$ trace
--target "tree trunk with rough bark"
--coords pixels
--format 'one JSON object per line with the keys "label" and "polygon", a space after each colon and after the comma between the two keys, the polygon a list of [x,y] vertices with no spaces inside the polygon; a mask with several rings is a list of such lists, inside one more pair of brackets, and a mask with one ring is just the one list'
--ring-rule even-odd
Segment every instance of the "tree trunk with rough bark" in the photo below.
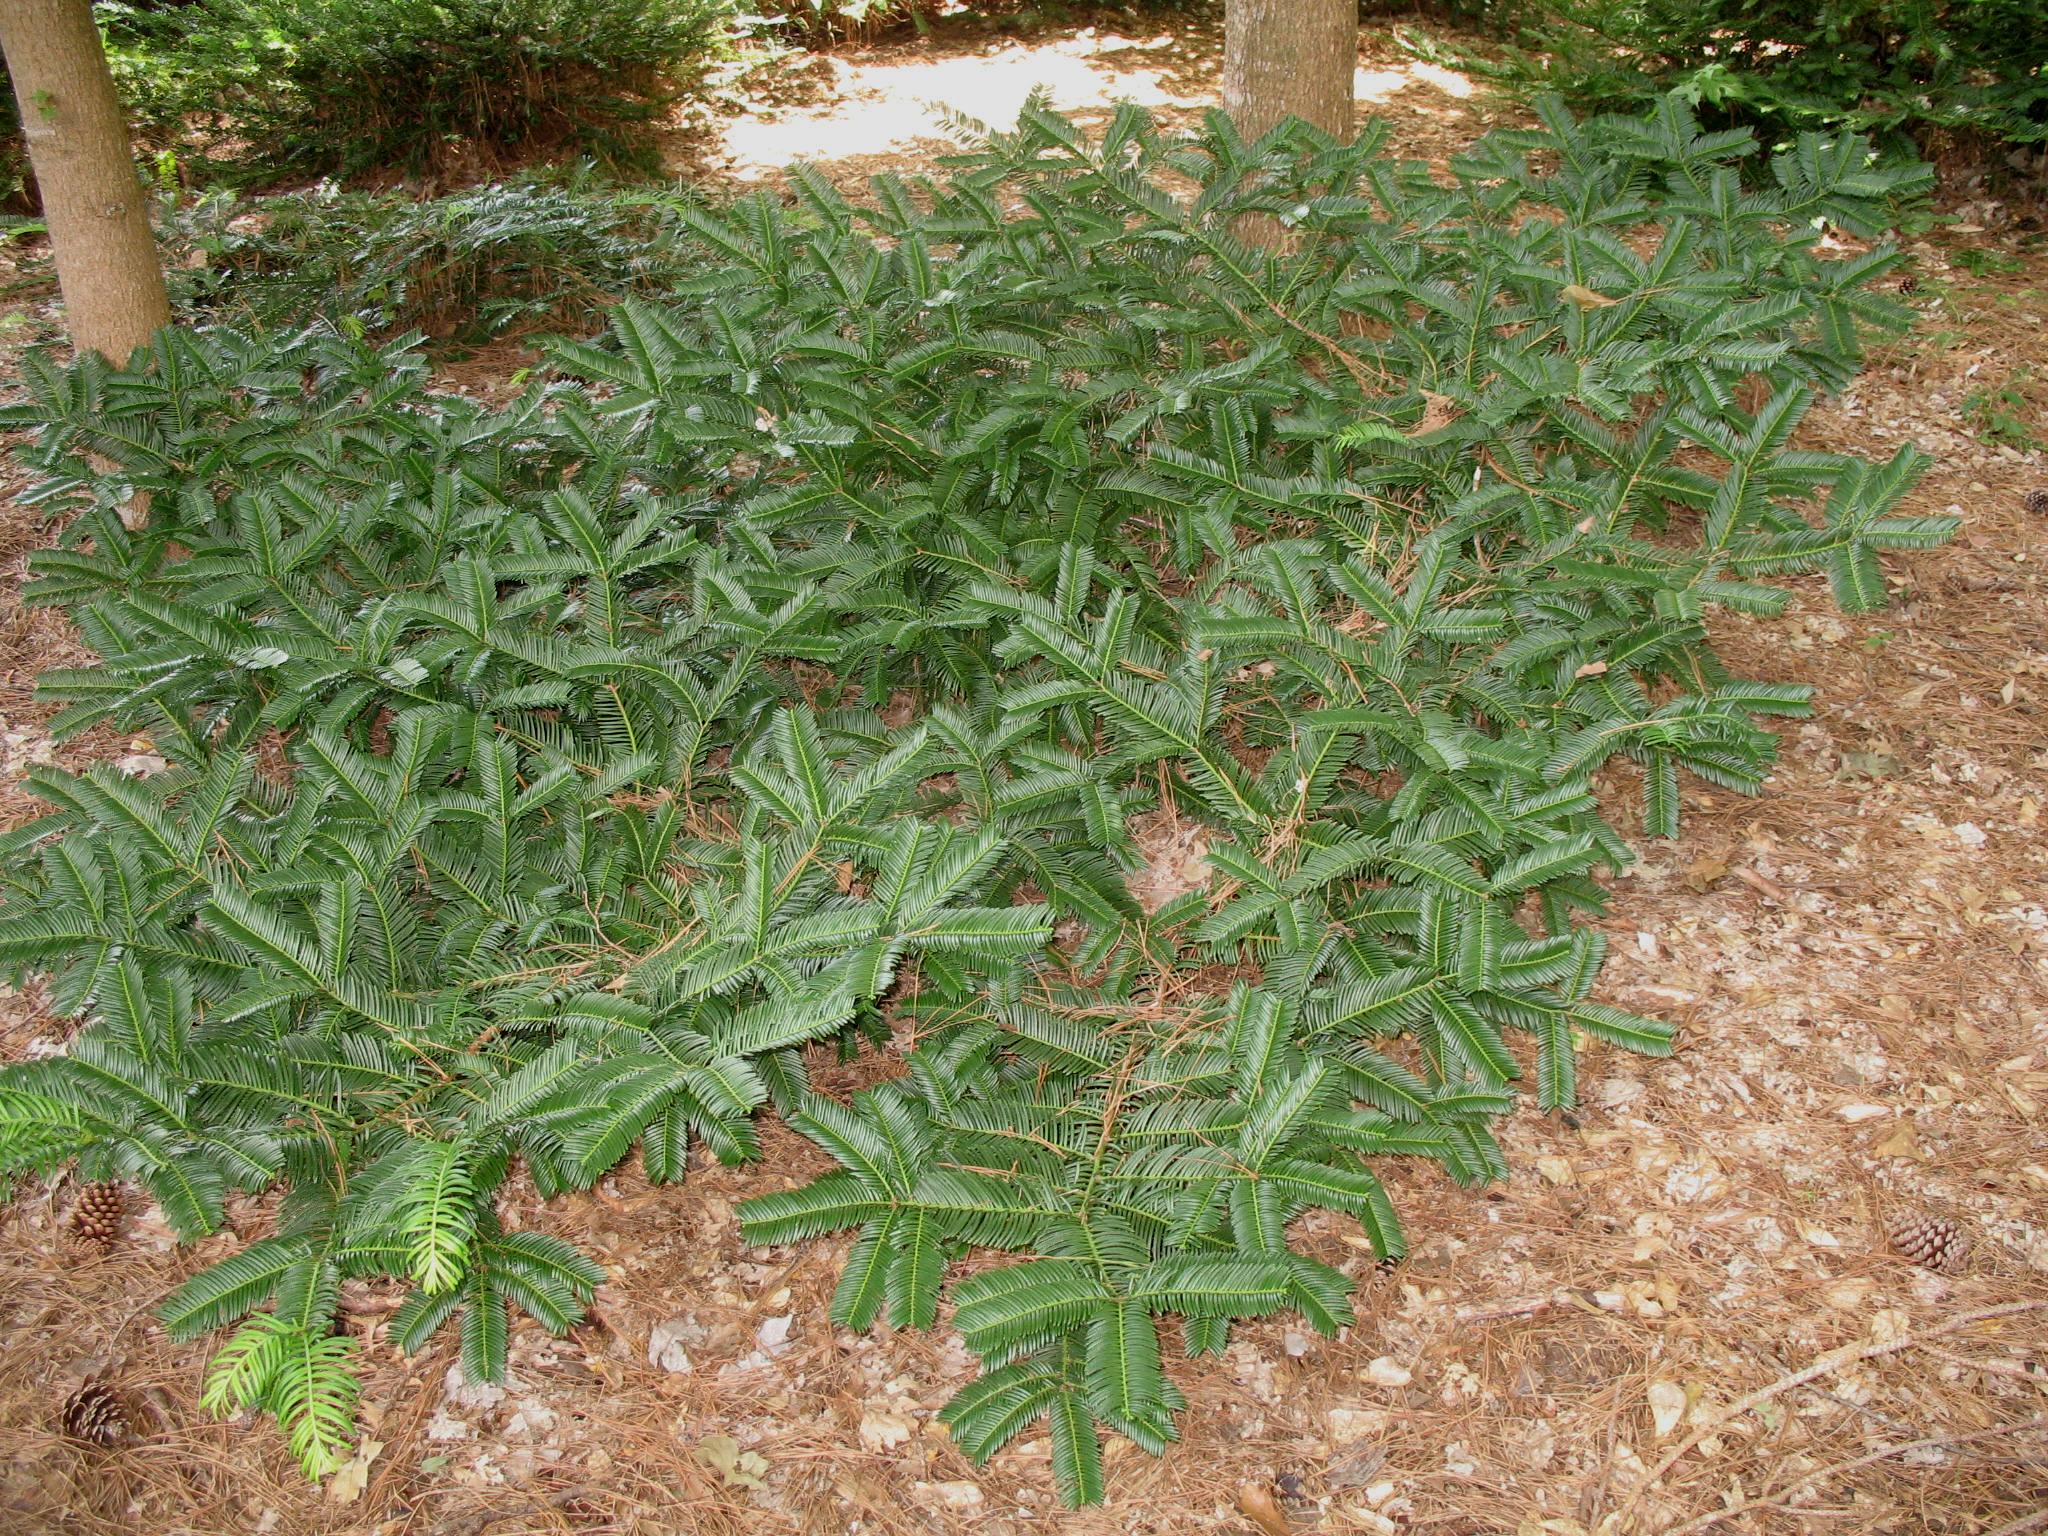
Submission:
{"label": "tree trunk with rough bark", "polygon": [[87,0],[0,0],[0,42],[15,89],[23,133],[48,225],[70,338],[77,352],[97,351],[118,365],[170,320],[161,262],[151,232],[145,194],[136,174],[129,134]]}
{"label": "tree trunk with rough bark", "polygon": [[1242,135],[1256,139],[1287,116],[1297,116],[1344,141],[1352,137],[1353,81],[1357,52],[1357,0],[1227,0],[1223,103]]}

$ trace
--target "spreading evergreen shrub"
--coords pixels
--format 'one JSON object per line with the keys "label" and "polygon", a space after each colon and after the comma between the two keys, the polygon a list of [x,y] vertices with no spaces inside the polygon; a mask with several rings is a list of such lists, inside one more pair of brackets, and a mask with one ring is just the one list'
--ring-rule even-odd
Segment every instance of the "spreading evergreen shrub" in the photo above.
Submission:
{"label": "spreading evergreen shrub", "polygon": [[1934,148],[1952,144],[1979,150],[2003,144],[2036,144],[2048,138],[2048,9],[2034,0],[1501,0],[1489,7],[1489,23],[1519,45],[1498,58],[1467,57],[1467,66],[1521,91],[1558,92],[1580,108],[1637,111],[1674,89],[1714,121],[1757,125],[1773,135],[1844,127]]}
{"label": "spreading evergreen shrub", "polygon": [[[1601,869],[1631,856],[1595,803],[1596,769],[1640,788],[1649,837],[1676,832],[1684,775],[1753,792],[1772,759],[1758,716],[1806,711],[1804,687],[1730,676],[1706,639],[1707,615],[1775,612],[1783,573],[1820,570],[1848,608],[1884,601],[1879,550],[1935,544],[1952,522],[1898,511],[1920,465],[1790,446],[1808,402],[1855,372],[1864,331],[1902,318],[1870,285],[1900,260],[1888,246],[1828,255],[1820,231],[1874,240],[1925,173],[1878,169],[1861,140],[1803,137],[1756,195],[1737,185],[1747,134],[1704,134],[1676,99],[1649,116],[1495,134],[1455,161],[1448,185],[1386,156],[1380,129],[1347,147],[1295,124],[1245,145],[1220,116],[1183,140],[1126,107],[1095,140],[1037,107],[939,184],[879,178],[864,210],[799,171],[793,209],[768,196],[678,216],[699,261],[671,307],[626,301],[601,345],[560,344],[555,373],[500,410],[434,392],[416,352],[329,336],[163,335],[143,372],[39,364],[5,425],[33,429],[40,502],[67,522],[33,594],[70,610],[102,661],[46,678],[60,736],[105,723],[150,734],[173,767],[149,779],[35,769],[49,813],[5,837],[0,963],[49,973],[54,1005],[83,1021],[63,1053],[0,1072],[0,1168],[139,1180],[187,1237],[217,1228],[230,1191],[283,1187],[274,1228],[176,1290],[161,1313],[178,1338],[230,1327],[206,1400],[272,1410],[311,1473],[347,1453],[357,1342],[335,1305],[346,1276],[398,1276],[412,1286],[389,1337],[413,1351],[451,1320],[472,1377],[501,1372],[513,1307],[557,1331],[577,1323],[600,1271],[564,1241],[500,1227],[495,1196],[516,1169],[543,1194],[587,1185],[637,1150],[649,1178],[756,1153],[755,1117],[770,1104],[842,1166],[742,1208],[753,1244],[856,1231],[831,1323],[957,1326],[987,1368],[945,1411],[955,1445],[978,1462],[1043,1416],[1066,1497],[1103,1497],[1102,1429],[1160,1451],[1177,1433],[1165,1349],[1222,1350],[1236,1319],[1290,1310],[1332,1334],[1349,1322],[1352,1278],[1291,1246],[1291,1223],[1315,1207],[1353,1215],[1388,1260],[1406,1244],[1376,1166],[1418,1157],[1469,1183],[1506,1172],[1490,1126],[1529,1081],[1542,1109],[1570,1106],[1585,1050],[1668,1051],[1671,1028],[1599,1001]],[[1150,911],[1133,898],[1134,816],[1166,806],[1208,824],[1210,885]],[[811,1088],[805,1048],[851,1048],[895,1030],[902,1075],[842,1101]],[[1279,223],[1291,238],[1265,250],[1232,233]],[[969,1249],[1010,1254],[947,1286]]]}

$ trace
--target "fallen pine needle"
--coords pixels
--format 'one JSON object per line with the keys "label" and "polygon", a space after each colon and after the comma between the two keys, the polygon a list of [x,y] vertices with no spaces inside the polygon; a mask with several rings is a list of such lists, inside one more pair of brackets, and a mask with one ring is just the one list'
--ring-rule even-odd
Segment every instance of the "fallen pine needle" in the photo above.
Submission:
{"label": "fallen pine needle", "polygon": [[[1925,1341],[1955,1333],[1978,1322],[2048,1308],[2048,1298],[1999,1305],[1956,1314],[1935,1328],[1903,1334],[1889,1341],[1861,1346],[1846,1346],[1830,1351],[1808,1366],[1738,1400],[1708,1423],[1697,1427],[1656,1465],[1631,1493],[1616,1514],[1625,1519],[1648,1491],[1699,1443],[1744,1414],[1767,1401],[1850,1364],[1894,1354],[1917,1347]],[[2036,1526],[2022,1526],[2014,1530],[2032,1530]]]}

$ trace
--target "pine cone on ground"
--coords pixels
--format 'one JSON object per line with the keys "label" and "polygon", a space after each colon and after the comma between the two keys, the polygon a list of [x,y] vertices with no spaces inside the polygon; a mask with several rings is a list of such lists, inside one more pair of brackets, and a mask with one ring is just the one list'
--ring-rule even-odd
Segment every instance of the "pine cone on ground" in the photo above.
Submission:
{"label": "pine cone on ground", "polygon": [[2032,514],[2048,516],[2048,487],[2035,487],[2026,492],[2023,503],[2026,510]]}
{"label": "pine cone on ground", "polygon": [[118,1393],[104,1382],[89,1379],[66,1399],[60,1412],[60,1423],[65,1434],[82,1442],[103,1447],[113,1445],[125,1437],[130,1427],[126,1409]]}
{"label": "pine cone on ground", "polygon": [[82,1241],[106,1245],[118,1238],[126,1204],[123,1188],[117,1183],[104,1181],[87,1184],[80,1192],[72,1213],[72,1228],[75,1236]]}
{"label": "pine cone on ground", "polygon": [[1893,1249],[1915,1264],[1935,1272],[1952,1272],[1960,1267],[1970,1250],[1970,1239],[1954,1221],[1919,1211],[1903,1211],[1893,1216],[1888,1227],[1888,1235]]}

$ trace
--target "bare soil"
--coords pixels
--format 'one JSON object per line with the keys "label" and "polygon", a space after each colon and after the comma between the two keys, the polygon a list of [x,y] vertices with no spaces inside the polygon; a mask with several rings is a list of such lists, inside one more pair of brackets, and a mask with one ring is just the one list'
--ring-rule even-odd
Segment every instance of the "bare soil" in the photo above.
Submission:
{"label": "bare soil", "polygon": [[[1921,329],[1806,421],[1805,442],[1885,456],[1908,438],[1938,458],[1911,510],[1960,512],[1964,533],[1946,550],[1888,562],[1897,604],[1883,615],[1844,619],[1809,581],[1781,619],[1721,622],[1717,639],[1736,671],[1818,684],[1819,715],[1787,729],[1781,765],[1758,800],[1689,786],[1683,838],[1648,842],[1615,891],[1605,998],[1683,1025],[1677,1058],[1648,1063],[1593,1045],[1580,1065],[1586,1101],[1575,1117],[1524,1112],[1503,1127],[1514,1178],[1468,1191],[1421,1167],[1392,1174],[1416,1253],[1384,1273],[1349,1220],[1310,1217],[1307,1241],[1360,1278],[1358,1326],[1328,1342],[1277,1321],[1242,1328],[1224,1360],[1180,1365],[1184,1444],[1161,1460],[1113,1442],[1105,1510],[1058,1511],[1044,1437],[1028,1438],[979,1473],[949,1446],[934,1413],[974,1369],[952,1333],[847,1335],[825,1321],[843,1243],[747,1250],[733,1205],[818,1171],[815,1148],[771,1124],[762,1162],[657,1190],[629,1170],[572,1199],[510,1198],[506,1221],[565,1234],[610,1269],[592,1321],[561,1341],[520,1326],[504,1389],[463,1383],[448,1340],[407,1361],[382,1338],[395,1290],[354,1288],[347,1310],[369,1360],[360,1466],[320,1490],[300,1477],[268,1424],[207,1422],[194,1405],[208,1349],[169,1344],[150,1311],[166,1289],[265,1229],[259,1201],[188,1251],[145,1209],[104,1253],[66,1242],[71,1185],[25,1192],[0,1217],[0,1500],[14,1530],[499,1535],[529,1532],[1115,1532],[1916,1533],[2005,1536],[2048,1528],[2048,612],[2045,491],[2048,250],[2013,208],[1951,199],[1959,221],[1916,248]],[[777,157],[808,154],[841,179],[925,166],[941,146],[920,98],[1002,104],[1037,69],[1084,114],[1127,89],[1176,114],[1214,99],[1214,33],[1122,38],[1099,30],[1034,39],[959,37],[846,52],[730,130],[715,156],[735,180],[772,178]],[[23,815],[26,766],[129,752],[118,739],[50,745],[32,674],[76,656],[61,620],[21,609],[14,592],[41,530],[18,506],[0,529],[0,819]],[[1361,47],[1362,108],[1389,116],[1404,152],[1439,159],[1485,126],[1478,96],[1368,33]],[[120,1384],[137,1433],[108,1452],[64,1440],[54,1418],[68,1386],[93,1371]],[[1973,1243],[1957,1272],[1937,1275],[1890,1251],[1886,1222],[1904,1212],[1952,1217]],[[65,1032],[33,992],[0,998],[0,1054],[52,1049]],[[1621,769],[1604,786],[1617,826],[1636,826],[1641,784]],[[887,1056],[819,1072],[842,1087],[889,1071]],[[1992,441],[1987,399],[2010,388],[2004,441]],[[1185,829],[1165,829],[1168,856],[1187,856]]]}

